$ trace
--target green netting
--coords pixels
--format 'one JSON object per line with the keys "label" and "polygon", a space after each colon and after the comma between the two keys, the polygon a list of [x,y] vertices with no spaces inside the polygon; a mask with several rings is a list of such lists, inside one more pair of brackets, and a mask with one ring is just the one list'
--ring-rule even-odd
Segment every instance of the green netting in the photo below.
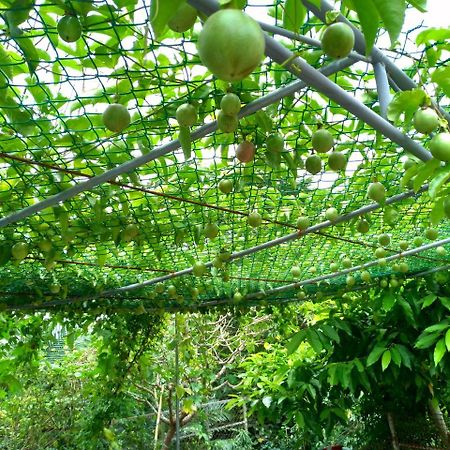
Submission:
{"label": "green netting", "polygon": [[[195,261],[211,262],[222,249],[235,253],[294,232],[297,216],[307,213],[313,224],[324,221],[323,210],[334,205],[342,215],[367,205],[367,186],[374,178],[384,183],[389,197],[404,192],[401,183],[406,152],[335,103],[311,89],[303,89],[241,120],[238,132],[231,135],[217,131],[193,142],[193,155],[187,160],[179,149],[60,204],[3,228],[0,246],[1,280],[5,306],[14,309],[17,305],[39,307],[73,302],[89,307],[109,289],[140,282],[191,267]],[[59,40],[55,24],[64,11],[60,4],[45,3],[35,7],[21,27],[25,33],[15,37],[5,33],[0,50],[0,91],[1,135],[0,199],[3,216],[16,212],[177,138],[176,107],[189,101],[199,108],[199,125],[215,120],[221,98],[229,86],[208,74],[198,59],[195,44],[201,24],[183,35],[166,34],[161,42],[152,38],[148,4],[113,2],[73,2],[67,7],[79,12],[87,5],[91,12],[82,18],[83,36],[75,45]],[[164,283],[176,285],[179,298],[155,292],[154,286],[129,291],[104,300],[118,305],[122,299],[143,301],[146,306],[173,307],[232,299],[234,293],[250,294],[294,282],[290,269],[295,264],[302,270],[301,280],[330,273],[330,265],[348,255],[356,266],[372,260],[380,232],[392,235],[388,256],[398,252],[399,239],[410,241],[428,225],[433,202],[426,193],[393,204],[398,217],[389,225],[387,207],[378,209],[366,217],[371,223],[369,234],[356,233],[356,219],[238,259],[200,279],[187,274]],[[323,154],[324,170],[313,177],[304,170],[304,160],[310,153],[311,135],[322,121],[337,139],[337,148],[348,156],[346,173],[337,174],[328,170]],[[253,75],[231,87],[245,105],[297,79],[280,66],[266,59]],[[352,66],[329,77],[374,111],[380,112],[372,65],[358,60]],[[415,29],[402,34],[403,48],[386,53],[414,79],[426,69],[427,54],[414,46]],[[102,124],[102,113],[108,104],[118,101],[128,107],[133,123],[121,134],[111,134]],[[411,276],[429,268],[448,265],[449,258],[431,250],[407,258]],[[330,63],[320,50],[279,36],[275,37],[318,69]],[[243,136],[253,140],[259,149],[253,163],[243,165],[234,158],[234,146]],[[273,130],[285,136],[285,151],[278,161],[265,153],[264,139]],[[11,246],[18,241],[28,242],[30,253],[21,264],[11,259]],[[322,23],[311,14],[301,32],[317,39]],[[275,17],[281,17],[280,2],[259,2],[248,14],[273,7]],[[246,215],[256,209],[264,218],[262,226],[254,230],[247,224]],[[214,241],[205,238],[202,231],[208,222],[217,222],[221,231]],[[389,265],[371,267],[373,279],[398,273]],[[345,286],[345,275],[320,288],[326,292],[334,292]],[[220,180],[232,179],[233,193],[225,196],[216,188]],[[449,236],[449,225],[446,221],[439,223],[439,240]],[[124,231],[129,224],[138,225],[138,235],[129,240]],[[280,295],[269,295],[269,300],[295,298],[295,288]],[[49,252],[42,251],[39,242],[49,240],[53,245]],[[282,26],[282,21],[263,15],[263,19]],[[198,299],[192,298],[192,286],[201,289]],[[429,140],[410,131],[411,136],[422,143]],[[441,107],[448,108],[448,98],[438,98]]]}

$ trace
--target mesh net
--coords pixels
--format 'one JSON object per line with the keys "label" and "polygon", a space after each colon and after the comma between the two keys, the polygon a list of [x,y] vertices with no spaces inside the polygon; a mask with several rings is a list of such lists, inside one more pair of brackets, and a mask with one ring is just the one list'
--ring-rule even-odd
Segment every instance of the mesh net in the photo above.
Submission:
{"label": "mesh net", "polygon": [[[432,201],[425,193],[395,203],[396,219],[388,221],[386,206],[365,217],[371,223],[368,234],[356,233],[356,219],[245,256],[198,279],[189,274],[166,281],[164,292],[155,291],[154,285],[114,294],[114,300],[100,299],[104,291],[190,268],[195,261],[211,262],[221,251],[239,252],[292,233],[298,216],[307,214],[313,224],[324,221],[324,209],[333,206],[343,215],[369,204],[366,195],[368,185],[374,178],[384,183],[389,197],[405,191],[400,187],[405,152],[334,102],[306,87],[241,120],[237,133],[214,132],[192,142],[193,153],[186,159],[181,149],[169,153],[68,200],[2,228],[0,252],[3,307],[49,307],[74,302],[88,307],[99,301],[139,300],[147,307],[183,308],[217,300],[229,303],[236,291],[246,294],[272,289],[292,282],[291,267],[296,264],[302,272],[299,281],[330,273],[330,263],[341,263],[344,254],[356,265],[373,260],[379,233],[392,235],[387,255],[398,253],[400,240],[412,241],[429,223]],[[154,38],[149,23],[149,6],[141,2],[92,2],[42,3],[32,8],[27,20],[19,26],[24,33],[5,33],[0,48],[0,100],[1,128],[0,202],[5,217],[128,161],[178,137],[175,111],[179,105],[188,102],[198,106],[199,125],[216,119],[220,101],[229,86],[207,74],[198,57],[195,44],[202,24],[182,35],[168,32],[161,41]],[[304,170],[304,160],[311,152],[311,134],[322,121],[337,139],[336,149],[344,152],[348,160],[346,171],[338,174],[327,168],[327,155],[322,155],[324,169],[314,177]],[[252,76],[231,87],[245,105],[297,79],[267,58]],[[380,112],[372,65],[358,60],[352,66],[329,77],[374,111]],[[415,29],[401,35],[402,48],[386,53],[413,78],[424,68],[425,53],[414,45]],[[118,101],[128,108],[133,123],[122,133],[111,133],[103,126],[102,113],[108,104]],[[84,30],[77,43],[67,43],[57,36],[56,24],[65,10],[78,12]],[[318,70],[331,62],[317,48],[276,36],[280,41]],[[449,263],[448,258],[431,250],[406,258],[411,274]],[[281,26],[281,2],[252,2],[248,13]],[[252,140],[258,148],[254,162],[241,164],[234,158],[235,145],[245,137]],[[267,134],[277,131],[285,137],[285,152],[280,155],[281,163],[266,154],[264,144]],[[317,38],[322,23],[311,15],[301,30],[305,36]],[[11,257],[11,247],[18,242],[26,242],[30,253],[22,263]],[[372,278],[399,273],[390,265],[371,267]],[[321,288],[332,293],[345,285],[345,276],[338,276]],[[249,227],[246,216],[256,209],[264,219],[259,228]],[[203,229],[209,223],[218,223],[220,232],[214,240],[205,238]],[[295,288],[266,297],[270,301],[295,298]],[[233,192],[226,196],[216,187],[224,178],[233,182]],[[440,239],[448,236],[448,221],[438,225]],[[174,284],[177,294],[168,295],[167,285]],[[409,132],[413,138],[423,142],[427,139]],[[437,99],[445,110],[447,98]]]}

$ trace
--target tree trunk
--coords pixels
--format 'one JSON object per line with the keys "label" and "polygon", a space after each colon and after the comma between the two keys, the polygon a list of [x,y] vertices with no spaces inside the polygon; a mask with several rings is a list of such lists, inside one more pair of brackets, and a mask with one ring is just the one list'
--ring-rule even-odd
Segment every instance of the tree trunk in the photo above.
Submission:
{"label": "tree trunk", "polygon": [[445,448],[450,449],[450,433],[444,420],[442,412],[437,402],[436,403],[432,400],[429,400],[428,404],[432,419],[445,446]]}
{"label": "tree trunk", "polygon": [[171,423],[165,437],[163,446],[163,450],[169,450],[170,446],[171,443],[175,435],[176,431],[176,425],[175,423]]}
{"label": "tree trunk", "polygon": [[398,439],[398,437],[396,433],[395,425],[393,416],[391,412],[387,412],[387,419],[392,439],[392,446],[394,450],[398,450],[400,449]]}

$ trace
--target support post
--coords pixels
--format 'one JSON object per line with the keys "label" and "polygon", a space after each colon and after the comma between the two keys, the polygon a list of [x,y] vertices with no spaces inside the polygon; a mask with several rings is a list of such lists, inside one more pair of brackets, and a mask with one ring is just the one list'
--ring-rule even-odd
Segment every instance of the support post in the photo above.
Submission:
{"label": "support post", "polygon": [[387,120],[387,109],[389,104],[391,100],[391,96],[389,90],[389,83],[386,71],[385,65],[381,62],[375,62],[373,65],[378,95],[380,111],[383,118]]}
{"label": "support post", "polygon": [[176,311],[174,315],[175,337],[175,399],[176,433],[175,437],[176,441],[176,450],[180,450],[180,402],[178,393],[179,377],[179,340],[178,325],[177,314]]}

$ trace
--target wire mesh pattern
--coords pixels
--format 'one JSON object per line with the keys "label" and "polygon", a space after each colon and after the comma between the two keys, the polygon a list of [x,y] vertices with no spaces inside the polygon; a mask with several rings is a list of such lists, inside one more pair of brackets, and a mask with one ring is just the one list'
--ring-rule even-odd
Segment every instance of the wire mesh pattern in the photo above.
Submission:
{"label": "wire mesh pattern", "polygon": [[[87,307],[101,300],[102,292],[192,267],[195,261],[211,262],[222,251],[238,252],[292,233],[299,215],[309,215],[312,224],[323,222],[325,209],[334,205],[342,215],[369,204],[366,194],[368,184],[375,179],[383,182],[389,197],[404,192],[400,185],[406,153],[339,105],[307,87],[241,119],[237,133],[212,132],[193,142],[192,156],[186,159],[181,149],[171,152],[50,208],[1,228],[0,253],[3,307],[61,305],[75,299]],[[0,53],[0,94],[1,134],[0,199],[3,218],[143,154],[177,137],[179,129],[174,115],[178,106],[189,101],[198,108],[199,125],[216,120],[221,98],[230,86],[208,74],[198,58],[195,44],[202,23],[182,35],[168,32],[160,42],[154,38],[150,26],[148,4],[101,1],[93,3],[79,0],[65,5],[78,13],[83,26],[82,39],[71,45],[58,38],[56,25],[65,8],[60,2],[42,4],[33,8],[19,36],[3,35]],[[173,307],[180,308],[216,299],[232,299],[236,290],[245,295],[293,282],[291,266],[300,266],[301,280],[330,273],[330,263],[341,263],[345,254],[356,265],[373,260],[379,233],[392,235],[387,255],[399,252],[399,240],[410,241],[428,225],[432,202],[425,192],[388,207],[378,209],[365,217],[371,224],[367,235],[356,232],[358,218],[230,262],[199,279],[188,274],[166,282],[162,292],[153,286],[115,295],[111,302],[136,300],[151,308]],[[295,76],[267,58],[251,76],[232,86],[244,106],[296,80]],[[374,111],[380,112],[372,65],[362,60],[336,73],[329,78]],[[336,149],[344,153],[348,161],[345,172],[331,172],[322,154],[323,170],[312,176],[304,168],[304,160],[311,152],[311,136],[320,122],[336,137]],[[411,30],[402,35],[403,48],[388,55],[413,78],[423,66],[424,53],[414,46]],[[117,102],[127,106],[133,123],[122,133],[111,133],[103,126],[102,113],[108,104]],[[318,48],[277,36],[280,41],[318,70],[331,63]],[[411,274],[448,263],[448,257],[431,250],[407,258]],[[262,20],[282,27],[282,2],[251,2],[248,14],[271,13]],[[245,137],[257,145],[255,161],[244,165],[235,158],[235,146]],[[277,162],[265,149],[265,137],[273,131],[284,135],[285,149]],[[317,39],[322,23],[311,14],[301,31],[306,36]],[[27,242],[29,255],[22,263],[11,259],[11,247],[18,242]],[[264,217],[260,228],[249,227],[246,216],[255,209]],[[389,265],[371,268],[373,278],[399,273]],[[214,240],[206,238],[203,230],[208,223],[218,223],[220,233]],[[233,192],[225,196],[216,186],[224,178],[233,182]],[[448,221],[439,224],[439,240],[449,236]],[[331,291],[345,286],[345,276],[332,281]],[[294,298],[296,290],[271,298]],[[168,295],[167,285],[175,284],[177,294]],[[424,142],[427,138],[408,132],[413,139]],[[440,106],[448,109],[447,99],[439,98]]]}

